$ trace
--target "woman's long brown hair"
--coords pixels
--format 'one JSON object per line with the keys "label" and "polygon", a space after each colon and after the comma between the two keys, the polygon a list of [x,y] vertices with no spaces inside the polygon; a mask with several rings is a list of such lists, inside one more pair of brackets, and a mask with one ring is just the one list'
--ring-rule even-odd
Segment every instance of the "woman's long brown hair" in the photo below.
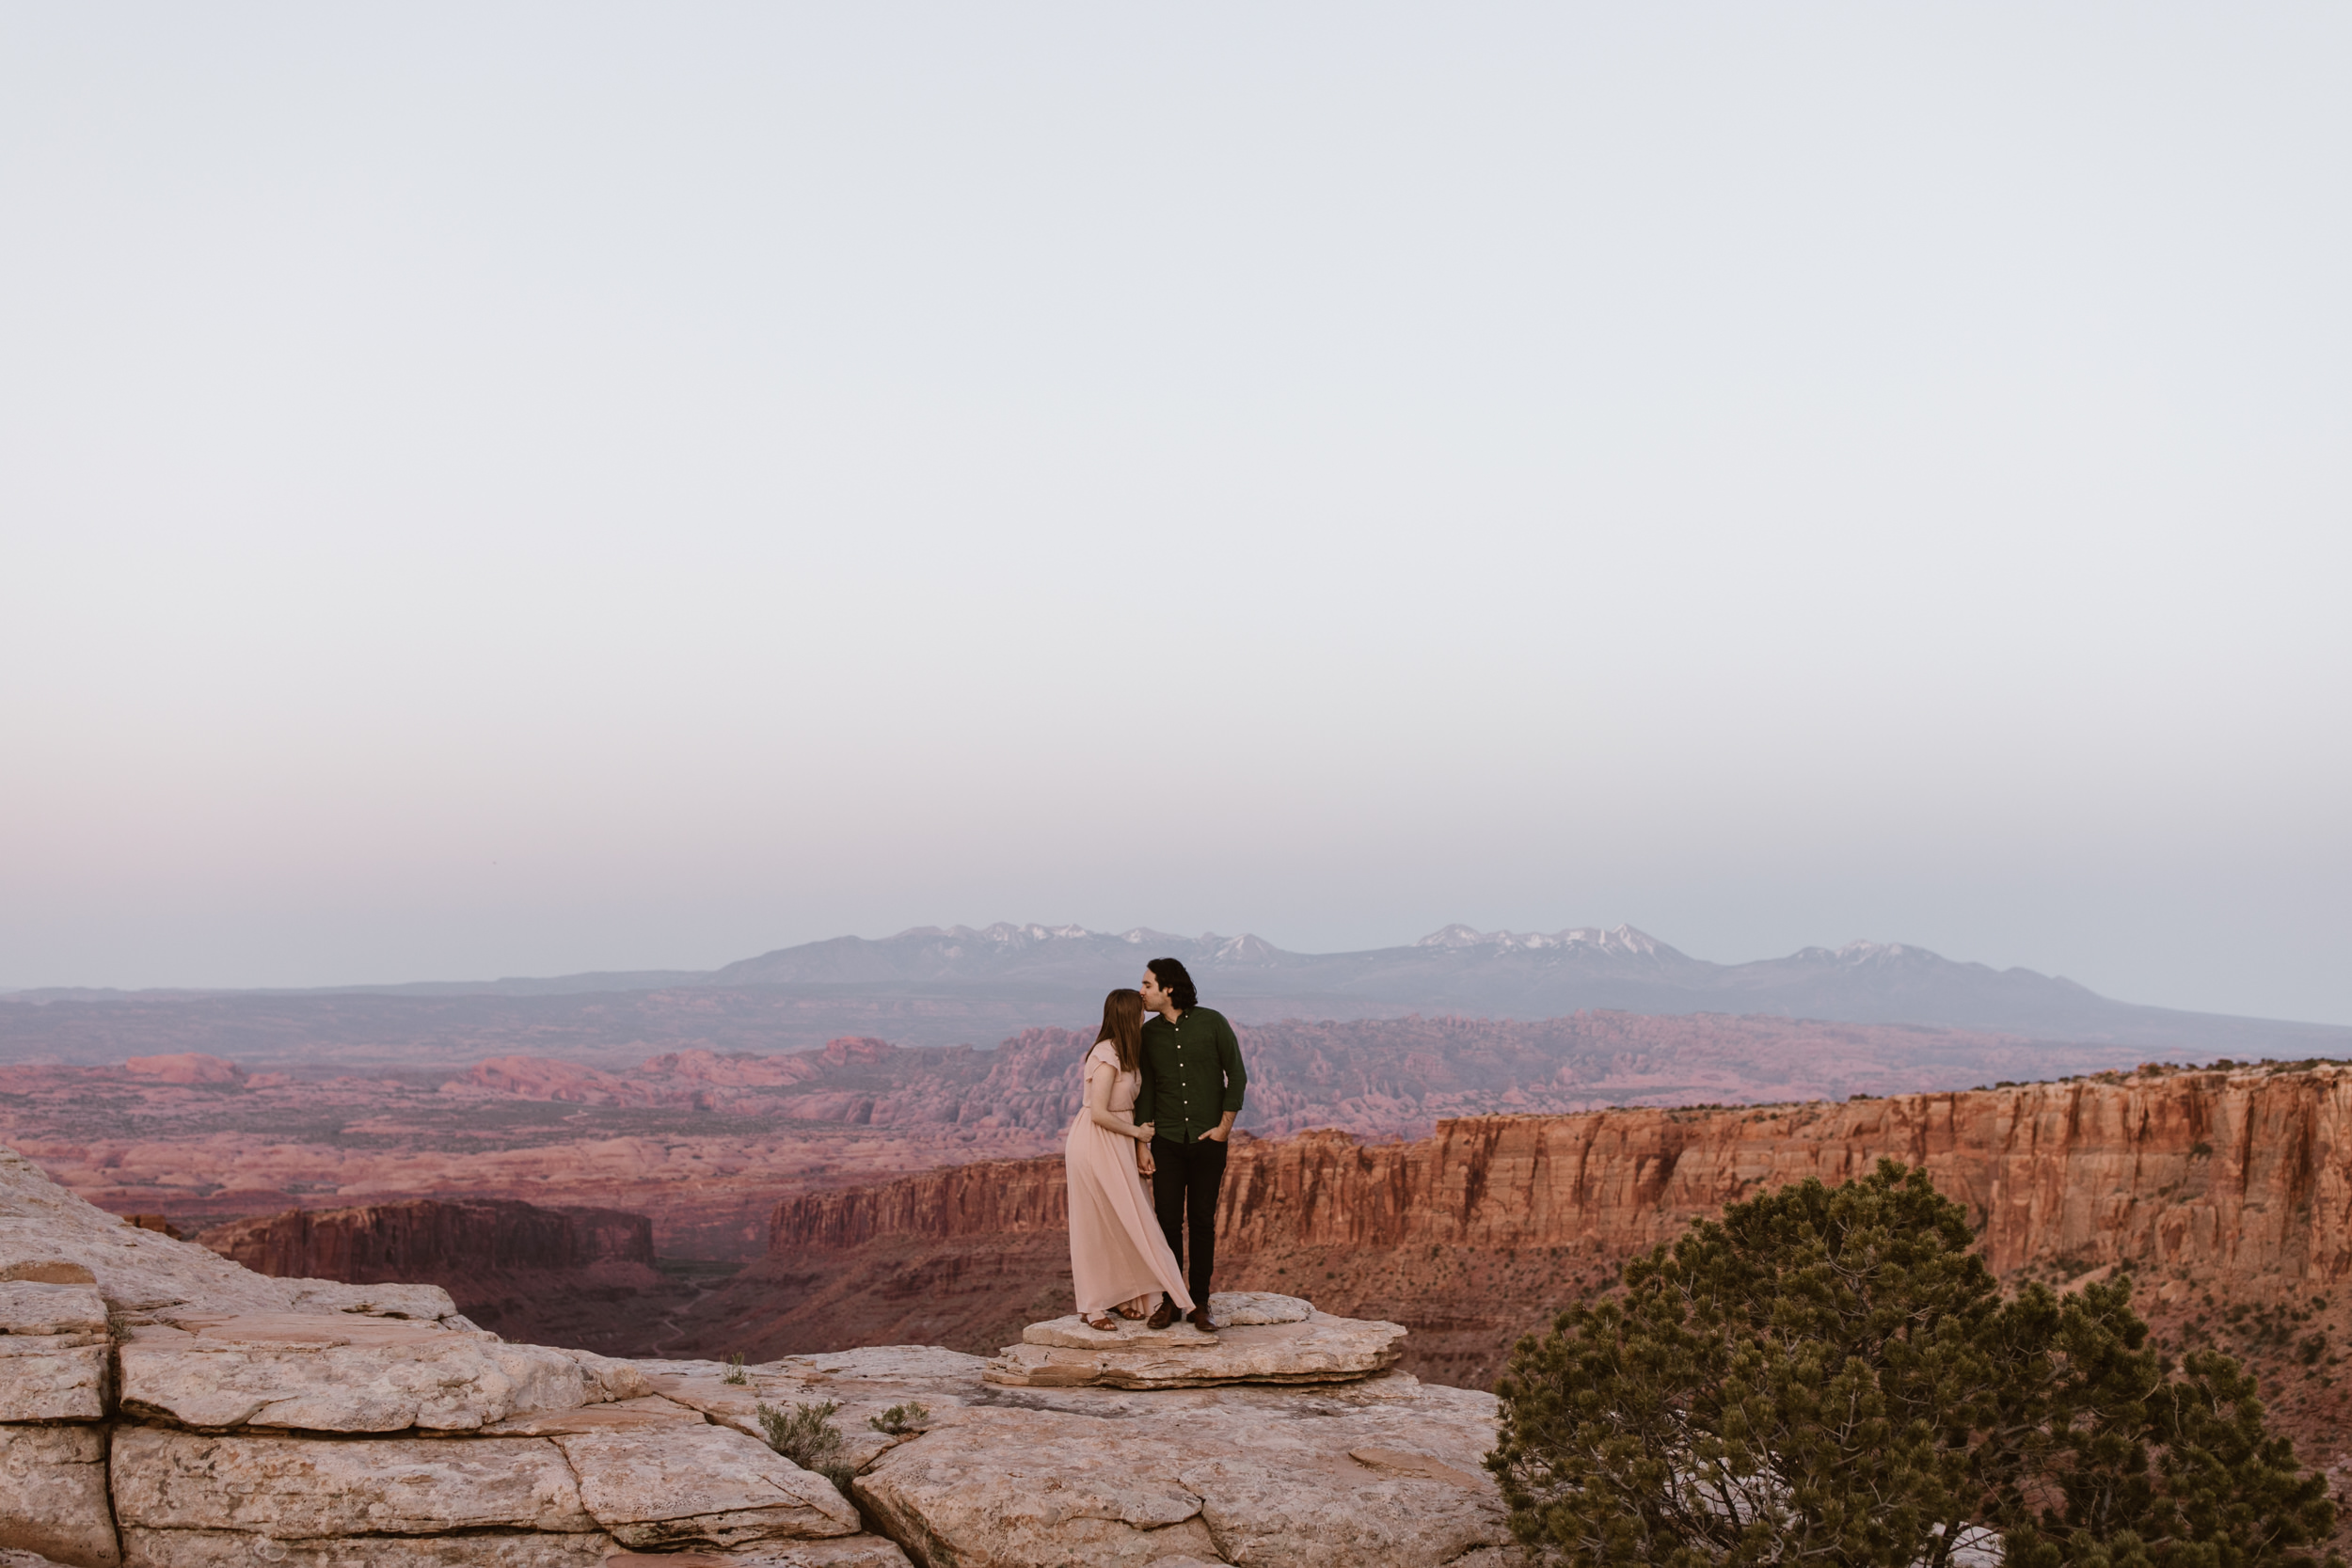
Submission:
{"label": "woman's long brown hair", "polygon": [[1104,1006],[1103,1022],[1094,1043],[1109,1040],[1114,1042],[1120,1072],[1137,1071],[1143,1006],[1141,992],[1128,989],[1117,989],[1107,993]]}

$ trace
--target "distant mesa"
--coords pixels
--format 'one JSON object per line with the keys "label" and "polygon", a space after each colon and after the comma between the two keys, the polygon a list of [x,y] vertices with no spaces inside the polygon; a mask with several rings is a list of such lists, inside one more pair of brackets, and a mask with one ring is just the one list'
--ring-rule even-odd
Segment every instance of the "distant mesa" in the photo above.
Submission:
{"label": "distant mesa", "polygon": [[178,1053],[132,1057],[123,1064],[127,1072],[162,1083],[187,1085],[234,1085],[246,1076],[236,1064],[220,1057],[199,1053]]}

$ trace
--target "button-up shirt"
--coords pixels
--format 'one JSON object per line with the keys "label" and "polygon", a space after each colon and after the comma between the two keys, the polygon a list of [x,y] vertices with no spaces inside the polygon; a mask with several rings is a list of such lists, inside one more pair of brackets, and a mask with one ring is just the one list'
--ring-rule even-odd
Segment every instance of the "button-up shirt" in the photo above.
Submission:
{"label": "button-up shirt", "polygon": [[1154,1123],[1157,1136],[1179,1142],[1192,1142],[1203,1132],[1215,1129],[1226,1112],[1239,1113],[1244,1102],[1247,1075],[1235,1034],[1223,1014],[1197,1006],[1182,1012],[1175,1023],[1156,1015],[1142,1024],[1138,1094],[1133,1112],[1136,1123]]}

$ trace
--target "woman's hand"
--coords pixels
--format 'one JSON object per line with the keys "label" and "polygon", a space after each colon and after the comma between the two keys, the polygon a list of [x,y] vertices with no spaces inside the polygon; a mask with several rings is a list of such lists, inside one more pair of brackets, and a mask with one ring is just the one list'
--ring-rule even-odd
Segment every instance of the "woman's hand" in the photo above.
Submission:
{"label": "woman's hand", "polygon": [[1137,1124],[1136,1131],[1137,1142],[1147,1145],[1155,1134],[1155,1124],[1152,1123]]}
{"label": "woman's hand", "polygon": [[1155,1173],[1155,1164],[1148,1144],[1138,1142],[1136,1153],[1138,1175],[1150,1177]]}

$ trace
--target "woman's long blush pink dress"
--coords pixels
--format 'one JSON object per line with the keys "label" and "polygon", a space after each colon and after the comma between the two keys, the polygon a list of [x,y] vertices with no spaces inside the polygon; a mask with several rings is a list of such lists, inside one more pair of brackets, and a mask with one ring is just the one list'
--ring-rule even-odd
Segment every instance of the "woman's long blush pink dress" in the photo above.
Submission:
{"label": "woman's long blush pink dress", "polygon": [[[1136,1167],[1136,1141],[1096,1125],[1083,1103],[1065,1139],[1073,1277],[1080,1313],[1101,1313],[1115,1306],[1168,1292],[1185,1313],[1194,1307]],[[1081,1084],[1089,1084],[1097,1073],[1112,1074],[1109,1106],[1114,1115],[1130,1121],[1139,1088],[1139,1074],[1119,1071],[1115,1045],[1099,1041],[1086,1059]]]}

